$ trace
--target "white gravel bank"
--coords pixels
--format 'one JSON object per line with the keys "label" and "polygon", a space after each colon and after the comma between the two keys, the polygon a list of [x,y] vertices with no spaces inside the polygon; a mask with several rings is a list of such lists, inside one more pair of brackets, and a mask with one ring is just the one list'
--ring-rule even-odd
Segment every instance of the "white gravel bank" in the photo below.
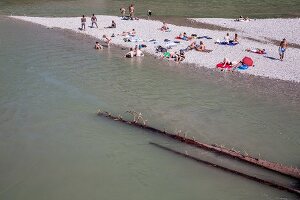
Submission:
{"label": "white gravel bank", "polygon": [[[226,46],[214,44],[214,42],[217,38],[221,39],[225,36],[226,32],[216,31],[204,29],[199,29],[188,27],[169,25],[171,32],[163,32],[158,29],[162,26],[162,22],[158,21],[144,20],[143,19],[131,21],[132,20],[122,20],[118,17],[114,16],[103,16],[97,15],[99,28],[89,28],[90,24],[90,18],[87,18],[87,26],[86,31],[81,31],[77,28],[81,27],[80,17],[66,18],[35,17],[17,16],[13,16],[13,18],[39,24],[51,28],[59,28],[71,30],[80,33],[89,35],[98,38],[102,41],[102,34],[111,35],[114,33],[116,35],[125,31],[129,31],[134,28],[138,36],[147,42],[152,39],[156,39],[159,43],[143,42],[139,42],[147,45],[144,51],[154,55],[158,55],[155,51],[155,47],[159,44],[164,44],[164,39],[169,39],[173,41],[176,36],[183,32],[187,32],[188,35],[194,33],[199,36],[203,36],[207,35],[213,38],[212,40],[200,39],[206,44],[206,48],[213,50],[211,53],[205,53],[194,51],[190,51],[186,53],[185,63],[195,64],[209,68],[215,68],[216,64],[223,60],[224,57],[237,61],[241,59],[245,56],[251,57],[254,61],[255,66],[240,72],[260,76],[291,81],[300,82],[300,49],[292,48],[288,48],[285,57],[285,61],[274,60],[257,54],[246,52],[245,48],[265,48],[268,52],[267,56],[270,57],[278,58],[278,46],[271,44],[264,44],[250,40],[242,39],[239,45],[233,46]],[[299,25],[299,21],[292,19],[288,19],[289,23],[294,24],[293,26],[297,26],[291,33],[291,29],[285,29],[277,25],[274,29],[275,34],[269,36],[279,39],[286,37],[289,42],[297,42],[292,39],[297,39],[295,35],[300,36]],[[112,43],[126,47],[133,47],[138,43],[124,42],[123,36],[117,36],[112,39]],[[181,43],[175,47],[170,51],[177,51],[188,46],[191,42],[181,40]],[[257,29],[253,33],[260,37],[260,34],[264,35],[261,26],[254,26],[253,29]],[[104,27],[109,26],[114,19],[118,27],[114,29],[104,29]],[[240,35],[247,34],[253,34],[246,31]],[[264,19],[257,21],[263,24]],[[282,19],[278,19],[278,23],[282,23]],[[232,38],[235,32],[230,32]],[[290,33],[294,36],[289,36]],[[199,38],[196,43],[199,43]],[[268,22],[267,18],[265,21]]]}

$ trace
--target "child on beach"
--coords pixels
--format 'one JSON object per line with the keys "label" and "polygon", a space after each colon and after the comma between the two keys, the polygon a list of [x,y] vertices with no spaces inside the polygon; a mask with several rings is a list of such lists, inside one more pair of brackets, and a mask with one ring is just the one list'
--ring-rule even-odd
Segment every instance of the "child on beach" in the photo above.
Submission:
{"label": "child on beach", "polygon": [[95,45],[95,49],[100,50],[98,49],[103,49],[103,47],[104,46],[100,45],[101,44],[97,41]]}
{"label": "child on beach", "polygon": [[83,15],[81,19],[81,30],[85,30],[86,19],[84,15]]}
{"label": "child on beach", "polygon": [[120,8],[121,13],[121,17],[124,18],[125,17],[126,9],[122,7],[123,8]]}
{"label": "child on beach", "polygon": [[279,48],[279,52],[280,60],[283,61],[284,55],[285,52],[288,46],[286,39],[284,38],[280,43]]}
{"label": "child on beach", "polygon": [[109,48],[110,45],[112,40],[112,39],[108,37],[105,35],[103,35],[104,40],[105,38],[105,42]]}
{"label": "child on beach", "polygon": [[91,27],[93,28],[94,23],[98,29],[97,20],[97,19],[95,15],[93,13],[91,19],[92,24]]}

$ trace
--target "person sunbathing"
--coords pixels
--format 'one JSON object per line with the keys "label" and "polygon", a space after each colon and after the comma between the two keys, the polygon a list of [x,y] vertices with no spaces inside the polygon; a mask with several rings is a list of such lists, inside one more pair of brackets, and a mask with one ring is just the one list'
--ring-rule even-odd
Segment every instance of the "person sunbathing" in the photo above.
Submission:
{"label": "person sunbathing", "polygon": [[248,48],[247,50],[246,48],[246,51],[255,53],[260,54],[266,54],[266,50],[264,49],[257,48],[253,49]]}
{"label": "person sunbathing", "polygon": [[106,28],[116,28],[116,24],[114,20],[112,20],[112,22],[111,26],[105,27]]}
{"label": "person sunbathing", "polygon": [[163,25],[160,30],[162,31],[166,31],[170,29],[169,28],[166,23],[167,22],[163,22]]}
{"label": "person sunbathing", "polygon": [[103,49],[103,46],[99,44],[101,43],[97,42],[96,41],[95,46],[94,48],[98,50],[101,49]]}
{"label": "person sunbathing", "polygon": [[136,34],[136,33],[135,29],[131,29],[133,30],[131,31],[124,32],[120,35],[125,36],[135,36]]}
{"label": "person sunbathing", "polygon": [[192,37],[188,37],[185,31],[182,35],[182,33],[178,34],[180,35],[175,38],[185,40],[187,41],[193,39]]}
{"label": "person sunbathing", "polygon": [[112,39],[108,37],[105,35],[103,35],[104,40],[105,38],[105,42],[109,48],[110,45],[112,40]]}
{"label": "person sunbathing", "polygon": [[223,60],[222,64],[223,64],[222,68],[225,68],[226,65],[229,65],[231,67],[236,67],[241,63],[236,61],[231,61],[227,58],[225,57]]}
{"label": "person sunbathing", "polygon": [[196,50],[199,51],[205,51],[206,49],[206,48],[203,42],[201,41],[200,40],[200,45],[196,47]]}

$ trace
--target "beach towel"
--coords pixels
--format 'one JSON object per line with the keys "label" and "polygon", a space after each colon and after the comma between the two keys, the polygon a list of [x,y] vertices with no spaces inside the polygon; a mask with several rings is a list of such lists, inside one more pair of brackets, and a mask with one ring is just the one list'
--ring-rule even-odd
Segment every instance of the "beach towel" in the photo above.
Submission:
{"label": "beach towel", "polygon": [[204,50],[200,50],[202,51],[196,50],[199,52],[209,53],[213,51],[213,50],[206,49]]}
{"label": "beach towel", "polygon": [[192,39],[193,38],[186,38],[188,37],[181,38],[178,36],[174,38],[176,39],[180,39],[181,40],[188,41]]}
{"label": "beach towel", "polygon": [[170,58],[171,54],[168,52],[166,52],[162,55],[166,58]]}
{"label": "beach towel", "polygon": [[244,70],[248,69],[249,66],[245,64],[242,65],[237,68],[240,70]]}
{"label": "beach towel", "polygon": [[201,37],[197,37],[197,39],[213,39],[211,37],[207,36],[199,36]]}
{"label": "beach towel", "polygon": [[177,43],[171,42],[166,42],[164,46],[167,46],[165,47],[169,48],[177,46]]}
{"label": "beach towel", "polygon": [[224,69],[228,69],[232,68],[232,66],[228,64],[224,65],[224,63],[222,62],[220,63],[219,63],[215,66],[218,68]]}
{"label": "beach towel", "polygon": [[234,46],[238,44],[239,43],[228,42],[230,43],[223,42],[218,43],[216,44],[223,45]]}
{"label": "beach towel", "polygon": [[142,39],[137,36],[131,36],[128,38],[128,42],[143,42],[143,39]]}

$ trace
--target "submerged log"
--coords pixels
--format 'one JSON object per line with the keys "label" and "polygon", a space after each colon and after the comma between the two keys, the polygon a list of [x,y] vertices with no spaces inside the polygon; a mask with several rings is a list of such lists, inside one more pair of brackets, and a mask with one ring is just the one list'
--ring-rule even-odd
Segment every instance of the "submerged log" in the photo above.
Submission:
{"label": "submerged log", "polygon": [[281,185],[277,183],[267,180],[266,180],[253,176],[247,174],[236,170],[230,169],[226,167],[212,163],[208,161],[203,160],[199,158],[186,154],[188,153],[183,153],[170,148],[153,142],[150,142],[148,143],[157,147],[168,151],[181,156],[191,159],[197,162],[203,163],[210,166],[223,170],[227,172],[233,173],[240,176],[253,180],[262,184],[268,185],[273,187],[276,188],[294,193],[300,195],[300,190],[295,189],[287,186]]}
{"label": "submerged log", "polygon": [[97,115],[106,117],[110,119],[131,125],[140,128],[155,132],[176,140],[193,146],[199,148],[205,149],[213,152],[231,157],[260,167],[279,173],[293,178],[300,179],[300,170],[297,168],[290,167],[258,158],[253,157],[247,154],[243,154],[239,152],[232,149],[225,148],[225,147],[214,144],[209,144],[203,143],[198,141],[193,138],[192,139],[185,136],[182,136],[178,134],[169,133],[163,129],[163,131],[153,127],[149,126],[144,123],[142,124],[137,121],[132,121],[126,120],[119,116],[114,116],[110,113],[106,112],[102,112],[101,110],[98,110]]}

